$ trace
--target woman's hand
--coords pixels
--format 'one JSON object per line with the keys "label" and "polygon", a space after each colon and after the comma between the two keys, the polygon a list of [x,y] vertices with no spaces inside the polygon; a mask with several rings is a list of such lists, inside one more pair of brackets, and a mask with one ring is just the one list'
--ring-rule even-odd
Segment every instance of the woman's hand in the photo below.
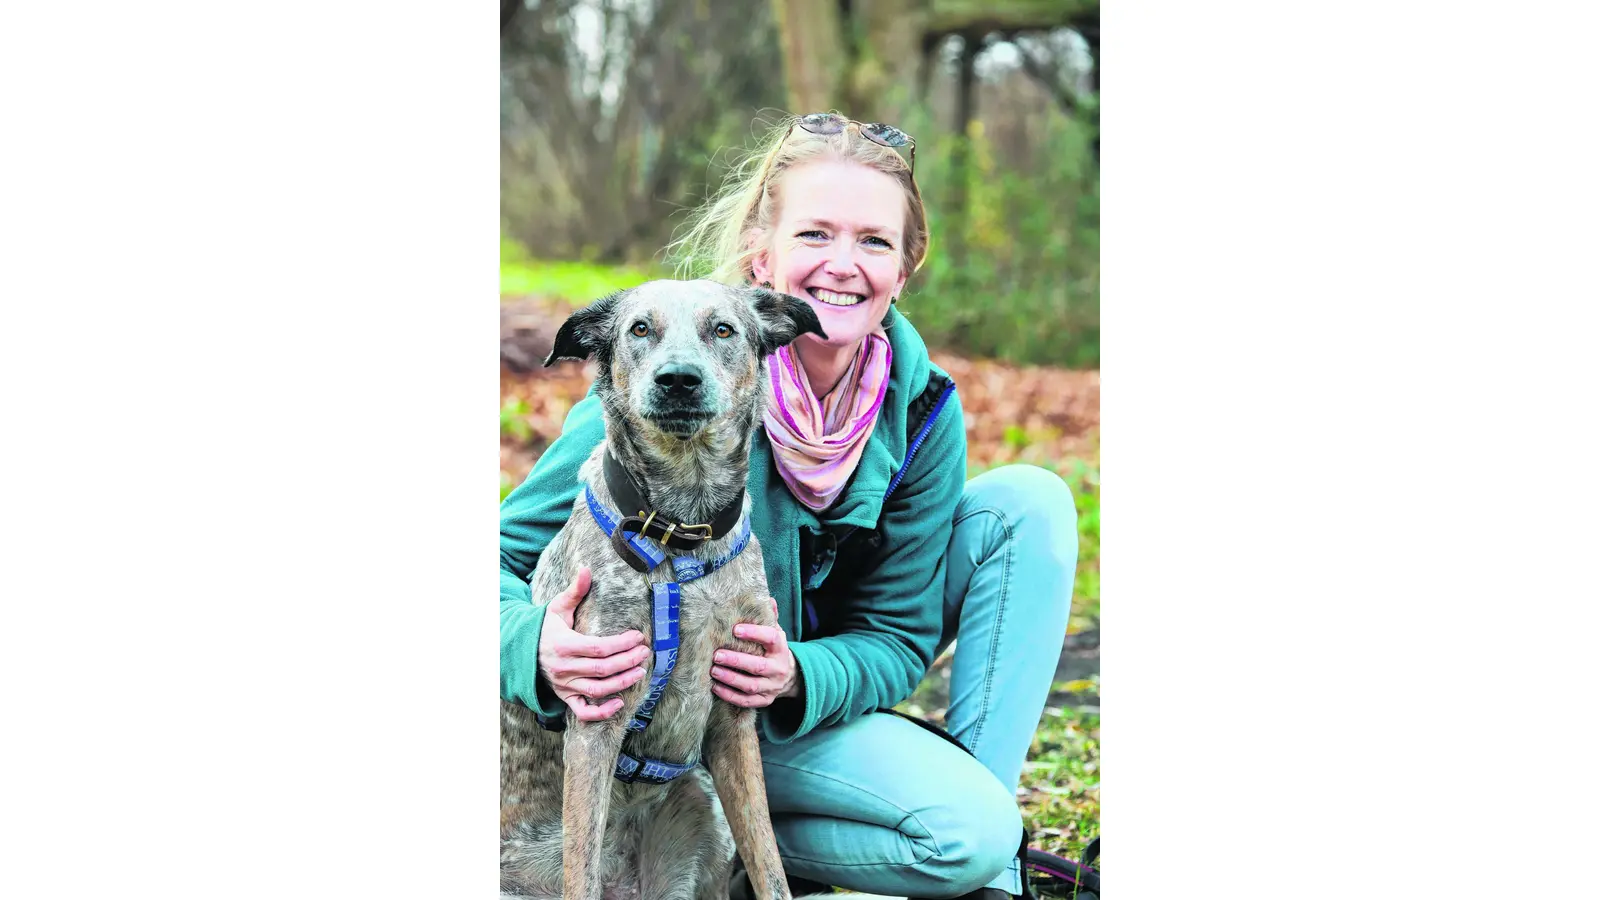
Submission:
{"label": "woman's hand", "polygon": [[[778,697],[799,697],[799,681],[795,662],[781,627],[739,623],[733,629],[734,637],[762,644],[765,655],[753,655],[726,649],[717,650],[714,657],[712,690],[716,696],[734,705],[747,708],[761,708],[771,705]],[[778,610],[773,600],[774,614]]]}
{"label": "woman's hand", "polygon": [[646,675],[642,664],[651,654],[644,635],[636,630],[605,637],[592,637],[574,630],[574,609],[590,588],[591,572],[587,567],[580,568],[571,586],[549,603],[540,635],[538,655],[539,670],[559,698],[569,706],[581,721],[599,721],[616,714],[624,702],[617,694],[641,680]]}

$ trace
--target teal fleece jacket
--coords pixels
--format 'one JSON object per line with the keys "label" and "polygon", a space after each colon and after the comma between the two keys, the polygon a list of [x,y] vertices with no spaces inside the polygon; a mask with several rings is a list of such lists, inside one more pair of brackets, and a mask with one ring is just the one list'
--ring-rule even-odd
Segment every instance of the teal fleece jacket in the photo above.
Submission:
{"label": "teal fleece jacket", "polygon": [[[941,630],[947,547],[966,475],[966,439],[963,413],[949,376],[932,364],[923,340],[893,306],[888,334],[893,353],[889,388],[855,473],[834,506],[817,515],[797,501],[779,476],[765,430],[758,428],[751,447],[749,481],[753,530],[763,549],[768,585],[800,674],[801,696],[780,699],[760,715],[763,736],[774,742],[788,742],[818,727],[844,723],[869,712],[894,706],[910,695],[932,661]],[[561,434],[501,506],[501,697],[558,718],[566,709],[538,673],[536,660],[545,607],[531,604],[529,581],[541,554],[571,514],[580,487],[577,471],[605,436],[601,405],[592,392],[567,415]]]}

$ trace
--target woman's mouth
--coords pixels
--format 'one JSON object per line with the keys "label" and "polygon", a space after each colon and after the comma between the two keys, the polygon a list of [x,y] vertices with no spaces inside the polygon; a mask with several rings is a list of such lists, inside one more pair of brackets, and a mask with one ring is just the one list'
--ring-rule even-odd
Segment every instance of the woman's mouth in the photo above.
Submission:
{"label": "woman's mouth", "polygon": [[849,307],[865,302],[865,296],[853,293],[832,291],[824,288],[814,287],[807,289],[807,293],[813,298],[824,304],[837,307]]}

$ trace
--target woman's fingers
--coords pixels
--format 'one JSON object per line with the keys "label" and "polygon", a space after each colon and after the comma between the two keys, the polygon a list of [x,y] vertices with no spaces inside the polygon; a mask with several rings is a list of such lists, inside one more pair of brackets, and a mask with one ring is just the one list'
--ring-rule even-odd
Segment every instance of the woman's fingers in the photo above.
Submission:
{"label": "woman's fingers", "polygon": [[756,675],[772,675],[776,668],[774,661],[766,657],[760,656],[725,649],[716,651],[714,655],[714,663],[722,665]]}
{"label": "woman's fingers", "polygon": [[715,679],[726,685],[748,694],[775,693],[778,686],[771,683],[767,680],[743,674],[721,666],[712,666],[711,673]]}
{"label": "woman's fingers", "polygon": [[593,722],[608,718],[621,710],[623,703],[621,698],[613,698],[597,705],[592,705],[583,697],[575,694],[563,698],[580,721]]}
{"label": "woman's fingers", "polygon": [[563,649],[566,655],[590,657],[609,657],[627,650],[636,646],[643,647],[645,639],[641,632],[634,629],[617,635],[601,636],[592,636],[573,631],[563,643]]}
{"label": "woman's fingers", "polygon": [[772,703],[772,698],[744,693],[714,681],[712,685],[713,693],[719,698],[733,705],[746,708],[760,708],[768,706]]}
{"label": "woman's fingers", "polygon": [[637,683],[645,676],[645,670],[641,667],[634,667],[608,678],[574,678],[568,682],[568,688],[591,699],[596,699],[619,693]]}
{"label": "woman's fingers", "polygon": [[734,626],[734,635],[739,638],[754,641],[770,648],[784,643],[784,635],[781,628],[773,626],[763,626],[744,623]]}
{"label": "woman's fingers", "polygon": [[581,567],[568,587],[554,597],[549,603],[547,615],[554,614],[569,628],[573,626],[575,608],[589,590],[591,579],[590,570],[586,567]]}
{"label": "woman's fingers", "polygon": [[650,651],[641,645],[636,645],[631,649],[604,657],[594,657],[575,655],[565,651],[558,654],[551,667],[553,673],[560,679],[569,680],[576,677],[603,678],[641,664],[650,657]]}

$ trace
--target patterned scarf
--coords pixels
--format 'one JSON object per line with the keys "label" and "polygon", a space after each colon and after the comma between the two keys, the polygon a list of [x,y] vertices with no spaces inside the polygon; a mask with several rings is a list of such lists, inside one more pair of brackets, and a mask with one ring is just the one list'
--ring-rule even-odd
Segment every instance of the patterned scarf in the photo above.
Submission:
{"label": "patterned scarf", "polygon": [[815,397],[799,357],[787,346],[768,357],[770,392],[764,423],[773,447],[778,470],[793,495],[810,509],[819,513],[833,504],[859,462],[888,388],[892,351],[882,329],[866,335],[857,354],[838,385],[820,401]]}

